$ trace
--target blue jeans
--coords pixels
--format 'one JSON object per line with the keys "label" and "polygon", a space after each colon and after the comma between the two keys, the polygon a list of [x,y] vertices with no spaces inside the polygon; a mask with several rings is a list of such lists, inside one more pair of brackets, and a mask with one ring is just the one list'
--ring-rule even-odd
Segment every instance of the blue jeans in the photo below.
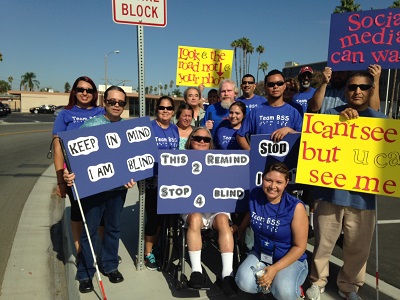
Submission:
{"label": "blue jeans", "polygon": [[[104,273],[106,274],[118,270],[118,253],[120,234],[120,215],[126,198],[127,190],[113,190],[104,192],[81,199],[81,202],[85,216],[86,222],[92,243],[94,248],[96,244],[97,230],[104,213],[104,223],[105,229],[104,236],[101,247],[101,260]],[[81,237],[81,259],[78,264],[77,277],[79,281],[92,279],[96,271],[85,228]]]}
{"label": "blue jeans", "polygon": [[[304,282],[308,273],[308,266],[306,258],[304,261],[297,261],[288,266],[277,273],[270,287],[270,291],[276,299],[293,300],[297,299],[300,295],[300,287]],[[251,251],[241,265],[240,265],[235,278],[237,284],[240,289],[245,292],[254,294],[258,292],[258,285],[256,281],[255,275],[250,266],[257,268],[258,262],[262,268],[265,268],[267,265],[260,261],[260,255],[253,251]]]}

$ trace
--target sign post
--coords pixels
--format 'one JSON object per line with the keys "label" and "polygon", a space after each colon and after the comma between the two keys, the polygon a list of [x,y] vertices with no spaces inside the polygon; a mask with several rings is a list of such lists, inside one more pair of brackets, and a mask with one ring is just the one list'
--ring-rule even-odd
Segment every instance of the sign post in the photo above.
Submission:
{"label": "sign post", "polygon": [[[143,26],[165,27],[167,23],[167,8],[166,4],[167,0],[152,0],[148,1],[136,0],[112,0],[112,13],[114,22],[120,24],[137,25],[138,64],[138,78],[140,113],[140,117],[145,116],[145,94],[144,59],[144,31]],[[140,205],[139,212],[139,235],[138,252],[136,264],[137,270],[142,270],[144,266],[144,231],[145,209],[145,181],[138,181],[139,195],[139,201]]]}

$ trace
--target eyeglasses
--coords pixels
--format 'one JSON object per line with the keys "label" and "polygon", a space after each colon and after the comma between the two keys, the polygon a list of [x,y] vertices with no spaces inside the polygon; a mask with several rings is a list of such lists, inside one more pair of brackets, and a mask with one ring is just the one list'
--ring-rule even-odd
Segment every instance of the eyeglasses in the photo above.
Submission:
{"label": "eyeglasses", "polygon": [[249,84],[250,85],[256,83],[253,81],[242,81],[243,86],[244,85]]}
{"label": "eyeglasses", "polygon": [[171,106],[158,106],[158,110],[162,111],[166,109],[166,110],[171,111],[172,111],[175,109]]}
{"label": "eyeglasses", "polygon": [[348,90],[351,91],[356,91],[358,87],[359,89],[360,87],[360,90],[364,91],[369,89],[373,86],[369,84],[359,84],[361,85],[353,84],[349,84],[347,87]]}
{"label": "eyeglasses", "polygon": [[275,86],[275,85],[279,86],[279,87],[284,85],[286,83],[283,81],[280,81],[276,82],[269,82],[266,84],[268,88],[269,86],[270,88]]}
{"label": "eyeglasses", "polygon": [[108,105],[114,106],[118,103],[119,106],[121,107],[125,107],[127,103],[126,101],[120,100],[110,99],[106,99],[105,102]]}
{"label": "eyeglasses", "polygon": [[204,143],[210,143],[211,139],[210,137],[202,136],[192,136],[192,140],[201,143],[199,142],[204,141]]}
{"label": "eyeglasses", "polygon": [[87,88],[77,87],[76,90],[76,92],[80,93],[84,93],[85,91],[89,94],[94,94],[95,92],[95,90],[91,88]]}

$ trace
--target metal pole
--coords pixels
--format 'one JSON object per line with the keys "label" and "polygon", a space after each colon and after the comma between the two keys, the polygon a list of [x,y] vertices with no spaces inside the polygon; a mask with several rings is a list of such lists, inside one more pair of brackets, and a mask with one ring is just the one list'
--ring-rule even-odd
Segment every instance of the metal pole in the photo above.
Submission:
{"label": "metal pole", "polygon": [[108,55],[112,54],[113,53],[117,53],[117,54],[121,52],[119,50],[115,50],[106,54],[105,55],[105,91],[107,88],[108,80],[107,75],[108,59]]}
{"label": "metal pole", "polygon": [[388,113],[388,101],[389,87],[390,73],[390,69],[388,69],[387,85],[386,94],[385,109],[384,113],[385,113],[386,116]]}
{"label": "metal pole", "polygon": [[[144,85],[145,80],[144,71],[144,31],[143,26],[139,25],[137,28],[138,59],[138,72],[139,104],[139,116],[144,118],[145,114],[145,89]],[[139,239],[138,246],[138,254],[136,266],[138,270],[142,270],[144,266],[144,249],[145,245],[144,238],[144,232],[145,210],[145,181],[141,180],[138,184],[139,192],[139,200],[140,204],[139,211],[139,231],[138,235]]]}

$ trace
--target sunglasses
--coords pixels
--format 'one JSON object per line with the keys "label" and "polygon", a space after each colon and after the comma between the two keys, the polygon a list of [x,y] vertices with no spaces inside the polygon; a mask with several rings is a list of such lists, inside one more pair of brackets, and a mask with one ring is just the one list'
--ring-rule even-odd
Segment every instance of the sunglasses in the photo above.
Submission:
{"label": "sunglasses", "polygon": [[286,83],[283,81],[280,81],[276,82],[269,82],[266,84],[268,88],[269,87],[274,87],[275,85],[279,86],[279,87],[284,85]]}
{"label": "sunglasses", "polygon": [[201,143],[199,142],[204,141],[204,143],[210,143],[211,139],[210,137],[200,136],[192,136],[192,140]]}
{"label": "sunglasses", "polygon": [[244,85],[249,84],[250,85],[256,83],[253,81],[242,81],[243,86]]}
{"label": "sunglasses", "polygon": [[169,111],[173,111],[175,109],[171,106],[158,106],[158,110],[161,111],[165,110],[165,109]]}
{"label": "sunglasses", "polygon": [[110,99],[106,99],[105,102],[107,105],[114,106],[118,103],[119,106],[121,107],[125,107],[127,103],[126,101],[120,100]]}
{"label": "sunglasses", "polygon": [[76,90],[76,92],[80,93],[84,93],[85,91],[89,94],[94,94],[95,92],[95,90],[91,88],[87,88],[77,87]]}
{"label": "sunglasses", "polygon": [[351,91],[356,91],[358,87],[359,89],[360,87],[360,90],[364,91],[369,89],[373,86],[369,84],[359,84],[361,85],[353,84],[349,84],[347,87],[348,90]]}

